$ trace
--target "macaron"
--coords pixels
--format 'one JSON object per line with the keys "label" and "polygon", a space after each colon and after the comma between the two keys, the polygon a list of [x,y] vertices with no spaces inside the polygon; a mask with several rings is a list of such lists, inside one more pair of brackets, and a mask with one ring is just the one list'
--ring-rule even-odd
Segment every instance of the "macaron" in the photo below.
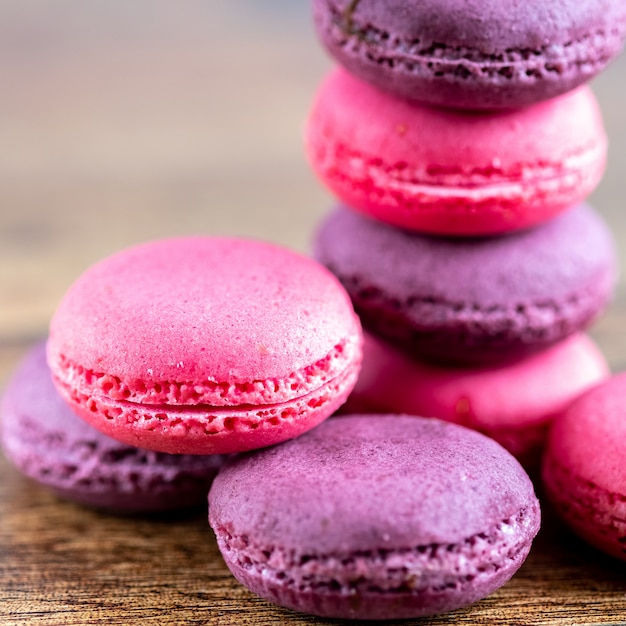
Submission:
{"label": "macaron", "polygon": [[562,94],[593,78],[622,50],[626,33],[626,7],[622,0],[553,0],[546,2],[535,0],[514,3],[497,0],[425,0],[418,2],[407,0],[313,0],[314,21],[319,39],[332,56],[353,74],[396,96],[441,106],[466,109],[496,109],[521,107]]}
{"label": "macaron", "polygon": [[0,440],[5,456],[21,473],[64,498],[97,508],[126,513],[168,511],[205,505],[209,486],[226,457],[218,455],[200,456],[167,454],[143,450],[122,444],[102,434],[79,418],[60,397],[54,385],[46,360],[45,343],[41,342],[31,348],[20,363],[5,389],[0,407]]}
{"label": "macaron", "polygon": [[543,467],[543,481],[546,494],[556,508],[557,512],[575,533],[597,548],[619,559],[626,560],[626,474],[624,462],[626,455],[626,421],[623,416],[626,403],[626,373],[620,373],[592,389],[581,397],[556,419],[549,433]]}
{"label": "macaron", "polygon": [[330,191],[351,208],[382,221],[407,229],[435,234],[464,236],[498,234],[528,227],[548,220],[563,210],[584,200],[598,184],[605,169],[607,144],[602,118],[596,99],[588,87],[582,87],[557,98],[526,108],[490,114],[439,109],[401,100],[380,91],[339,68],[330,73],[320,86],[308,120],[305,140],[309,160],[313,169]]}
{"label": "macaron", "polygon": [[472,430],[437,420],[394,415],[334,417],[299,438],[271,448],[240,455],[228,461],[217,476],[209,493],[209,520],[226,563],[236,578],[256,595],[287,608],[326,617],[366,620],[387,620],[416,617],[450,611],[484,598],[509,580],[526,558],[540,523],[540,508],[530,480],[517,461],[497,443]]}
{"label": "macaron", "polygon": [[68,290],[51,320],[47,356],[57,389],[79,415],[98,430],[126,444],[168,453],[201,454],[229,453],[270,445],[301,434],[327,418],[343,403],[355,383],[360,365],[362,336],[359,322],[346,293],[335,277],[315,261],[280,246],[253,240],[223,237],[181,237],[150,242],[121,251],[89,268]]}
{"label": "macaron", "polygon": [[478,367],[447,367],[408,357],[405,353],[386,342],[366,333],[365,337],[363,366],[356,386],[347,402],[340,410],[349,413],[401,413],[438,418],[477,430],[494,439],[515,456],[528,469],[538,470],[548,428],[553,419],[590,388],[607,379],[610,373],[606,360],[596,345],[586,335],[576,334],[540,352],[505,365]]}
{"label": "macaron", "polygon": [[338,276],[347,289],[366,329],[398,345],[415,356],[448,363],[485,364],[513,360],[543,349],[588,326],[607,307],[616,281],[617,263],[614,243],[610,231],[601,217],[588,206],[580,204],[541,226],[500,237],[462,239],[425,236],[382,224],[341,207],[330,214],[320,226],[314,244],[314,256]]}

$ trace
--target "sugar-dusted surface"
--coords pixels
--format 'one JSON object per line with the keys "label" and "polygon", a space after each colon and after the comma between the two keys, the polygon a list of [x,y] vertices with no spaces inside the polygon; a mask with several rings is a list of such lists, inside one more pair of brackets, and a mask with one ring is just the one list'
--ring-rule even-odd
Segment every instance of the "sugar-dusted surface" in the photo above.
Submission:
{"label": "sugar-dusted surface", "polygon": [[[92,0],[88,6],[81,0],[34,1],[2,3],[0,67],[6,89],[0,102],[0,127],[7,148],[0,159],[0,242],[0,379],[3,383],[34,337],[44,337],[50,316],[66,288],[86,266],[122,247],[156,237],[200,233],[256,235],[307,251],[312,230],[331,201],[308,171],[302,151],[301,128],[316,85],[328,64],[311,31],[307,2],[244,0],[193,0],[175,5],[168,0]],[[249,594],[228,572],[207,529],[206,514],[180,519],[117,519],[62,502],[24,479],[0,457],[0,620],[8,625],[83,626],[87,623],[226,626],[323,625],[338,623],[281,610]],[[625,621],[624,564],[602,556],[562,529],[549,511],[527,562],[508,584],[470,609],[407,624],[433,626],[618,624]],[[622,57],[594,85],[602,104],[612,145],[607,174],[593,201],[610,222],[621,246],[626,246],[623,175],[626,152],[626,57]],[[614,369],[626,368],[625,298],[621,288],[617,300],[593,332]],[[253,89],[255,101],[253,118],[248,103]]]}

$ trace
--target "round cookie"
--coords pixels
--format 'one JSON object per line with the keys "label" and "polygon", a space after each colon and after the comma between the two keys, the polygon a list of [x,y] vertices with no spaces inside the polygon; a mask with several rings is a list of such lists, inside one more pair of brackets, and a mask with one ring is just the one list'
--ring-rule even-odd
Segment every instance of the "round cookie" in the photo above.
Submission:
{"label": "round cookie", "polygon": [[54,491],[62,497],[95,507],[120,512],[145,512],[173,510],[198,506],[204,504],[211,481],[226,457],[218,455],[208,456],[174,455],[143,450],[121,444],[97,431],[78,417],[61,398],[53,384],[45,353],[45,343],[41,342],[33,347],[25,356],[6,387],[0,407],[0,441],[7,459],[23,474]]}
{"label": "round cookie", "polygon": [[491,114],[444,110],[400,100],[381,92],[338,68],[329,75],[320,87],[308,121],[306,146],[310,163],[322,182],[342,201],[352,208],[385,222],[407,229],[435,234],[463,236],[497,234],[523,228],[546,221],[561,211],[584,200],[599,183],[605,168],[607,143],[600,110],[591,89],[583,87],[552,100],[522,109]]}
{"label": "round cookie", "polygon": [[476,432],[437,420],[394,415],[334,417],[305,435],[281,445],[232,458],[220,471],[209,492],[209,519],[226,563],[237,579],[260,597],[292,609],[327,617],[373,620],[391,620],[446,612],[473,603],[503,585],[523,563],[540,523],[539,505],[530,480],[516,460],[495,442]]}
{"label": "round cookie", "polygon": [[345,290],[327,270],[314,261],[279,246],[247,239],[208,237],[190,237],[155,241],[122,251],[89,268],[65,294],[51,322],[47,358],[60,393],[85,420],[104,433],[127,444],[170,453],[211,454],[247,450],[283,441],[310,429],[333,413],[344,401],[356,381],[361,359],[361,328]]}
{"label": "round cookie", "polygon": [[352,73],[393,95],[441,106],[466,109],[498,109],[524,106],[562,94],[593,78],[621,51],[626,35],[626,6],[622,0],[553,0],[546,2],[535,0],[514,3],[497,0],[428,0],[417,2],[406,0],[313,0],[314,22],[321,42],[334,58]]}
{"label": "round cookie", "polygon": [[411,358],[386,342],[365,333],[363,365],[356,387],[340,411],[350,413],[403,413],[441,419],[475,429],[494,439],[515,456],[527,468],[538,468],[548,428],[553,419],[583,393],[609,376],[608,364],[599,349],[587,336],[578,334],[529,357],[495,367],[445,367]]}
{"label": "round cookie", "polygon": [[617,264],[612,236],[600,216],[587,206],[581,204],[541,226],[501,237],[466,239],[431,237],[405,231],[373,221],[342,207],[328,216],[317,233],[314,255],[336,275],[347,289],[366,329],[397,344],[414,355],[451,363],[496,363],[518,358],[547,347],[584,328],[602,312],[610,299],[616,279]]}
{"label": "round cookie", "polygon": [[579,536],[599,549],[619,559],[626,560],[626,473],[623,468],[626,455],[626,422],[624,418],[624,407],[626,403],[626,373],[620,373],[586,393],[555,420],[548,437],[543,467],[543,481],[546,493],[562,518]]}

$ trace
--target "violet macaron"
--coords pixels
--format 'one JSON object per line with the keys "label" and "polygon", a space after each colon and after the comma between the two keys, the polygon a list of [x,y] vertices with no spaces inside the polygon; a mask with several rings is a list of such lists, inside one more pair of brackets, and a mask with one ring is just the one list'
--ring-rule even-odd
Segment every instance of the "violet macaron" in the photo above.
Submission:
{"label": "violet macaron", "polygon": [[424,0],[417,2],[406,0],[313,0],[314,21],[319,38],[331,55],[352,73],[397,96],[441,106],[468,109],[497,109],[521,107],[562,94],[593,78],[621,51],[626,37],[626,6],[622,0],[527,0],[523,2],[504,2],[496,0]]}
{"label": "violet macaron", "polygon": [[570,406],[554,423],[549,435],[543,466],[543,480],[546,493],[561,517],[580,537],[599,549],[619,559],[626,560],[626,421],[623,416],[626,403],[626,373],[620,373],[589,391]]}
{"label": "violet macaron", "polygon": [[527,470],[538,469],[548,429],[553,420],[581,395],[595,385],[607,379],[610,373],[606,359],[590,338],[583,334],[576,334],[542,351],[503,365],[478,367],[444,366],[410,357],[401,350],[366,332],[363,364],[356,387],[340,411],[348,413],[401,413],[437,418],[475,429],[494,439],[517,458]]}
{"label": "violet macaron", "polygon": [[312,168],[330,191],[349,207],[380,220],[407,229],[435,234],[464,236],[498,234],[545,222],[560,212],[584,200],[598,184],[605,169],[607,143],[601,113],[594,95],[588,87],[582,87],[557,98],[526,108],[490,114],[445,110],[399,100],[338,69],[330,74],[319,88],[308,122],[306,145]]}
{"label": "violet macaron", "polygon": [[602,218],[588,206],[580,204],[541,226],[496,238],[448,238],[424,236],[385,225],[343,208],[332,212],[321,225],[314,244],[315,257],[337,275],[348,291],[366,329],[392,342],[418,357],[458,363],[495,363],[513,360],[543,349],[588,326],[608,305],[616,281],[617,263],[613,238]]}
{"label": "violet macaron", "polygon": [[209,519],[226,563],[238,580],[256,594],[279,605],[320,616],[364,620],[388,620],[437,614],[465,606],[485,597],[509,580],[526,558],[540,522],[539,505],[528,476],[514,458],[493,440],[463,427],[435,420],[393,415],[336,417],[298,438],[284,444],[234,457],[220,471],[209,492]]}
{"label": "violet macaron", "polygon": [[7,458],[21,473],[65,498],[98,508],[124,513],[167,511],[199,506],[206,502],[206,495],[213,478],[224,461],[224,456],[173,455],[143,450],[122,444],[102,434],[79,418],[60,397],[52,382],[51,374],[46,362],[45,346],[43,342],[33,347],[24,358],[6,387],[0,407],[0,442]]}
{"label": "violet macaron", "polygon": [[247,239],[212,237],[191,237],[160,240],[123,250],[88,269],[69,289],[51,320],[47,357],[59,392],[81,417],[104,433],[127,444],[169,453],[209,454],[235,452],[270,445],[301,434],[330,416],[345,400],[356,381],[360,365],[362,339],[359,321],[344,289],[333,275],[313,260],[276,245]]}

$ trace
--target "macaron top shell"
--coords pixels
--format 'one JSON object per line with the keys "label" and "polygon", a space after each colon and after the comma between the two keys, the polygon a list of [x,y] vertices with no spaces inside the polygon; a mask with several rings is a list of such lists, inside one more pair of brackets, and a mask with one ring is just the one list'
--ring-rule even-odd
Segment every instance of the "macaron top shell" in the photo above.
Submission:
{"label": "macaron top shell", "polygon": [[598,385],[578,399],[554,423],[549,436],[547,454],[579,479],[622,497],[626,497],[626,473],[624,469],[624,460],[626,452],[626,420],[624,420],[624,407],[626,403],[626,373],[621,373]]}
{"label": "macaron top shell", "polygon": [[578,294],[582,285],[590,288],[599,282],[605,283],[608,275],[615,279],[616,266],[614,243],[608,228],[596,213],[587,205],[580,205],[542,226],[501,237],[461,239],[424,236],[393,228],[362,217],[342,207],[330,214],[318,233],[315,251],[318,258],[341,277],[359,277],[364,284],[387,290],[401,301],[421,297],[452,304],[480,303],[481,308],[521,306],[529,300],[547,302]]}
{"label": "macaron top shell", "polygon": [[87,270],[67,292],[51,321],[48,357],[54,375],[81,390],[97,389],[115,399],[154,404],[231,406],[252,403],[276,403],[299,397],[345,369],[353,359],[359,340],[358,323],[346,294],[333,276],[313,261],[278,246],[251,240],[228,238],[192,237],[157,241],[130,248],[104,260]]}
{"label": "macaron top shell", "polygon": [[397,172],[398,177],[405,176],[425,184],[472,187],[482,184],[523,180],[539,171],[545,176],[557,175],[585,156],[606,151],[606,141],[601,114],[596,98],[588,87],[582,87],[556,99],[523,109],[486,114],[478,112],[446,110],[404,101],[382,93],[341,69],[334,69],[320,86],[309,124],[308,142],[311,152],[323,152],[325,143],[331,140],[365,161],[378,159]]}
{"label": "macaron top shell", "polygon": [[621,0],[611,0],[575,2],[571,0],[508,2],[473,0],[424,1],[394,0],[382,3],[371,0],[313,0],[314,19],[319,37],[330,53],[353,73],[398,96],[455,108],[491,109],[523,106],[564,93],[596,75],[621,51],[626,36],[626,8]]}
{"label": "macaron top shell", "polygon": [[[224,467],[213,484],[209,498],[209,510],[213,525],[225,524],[231,534],[251,536],[265,545],[277,545],[286,550],[297,550],[299,554],[329,554],[376,549],[398,549],[431,544],[455,544],[535,509],[536,501],[530,480],[516,460],[493,441],[475,432],[444,422],[397,416],[351,416],[330,419],[319,427],[285,444],[235,458]],[[259,484],[259,476],[269,477]]]}

